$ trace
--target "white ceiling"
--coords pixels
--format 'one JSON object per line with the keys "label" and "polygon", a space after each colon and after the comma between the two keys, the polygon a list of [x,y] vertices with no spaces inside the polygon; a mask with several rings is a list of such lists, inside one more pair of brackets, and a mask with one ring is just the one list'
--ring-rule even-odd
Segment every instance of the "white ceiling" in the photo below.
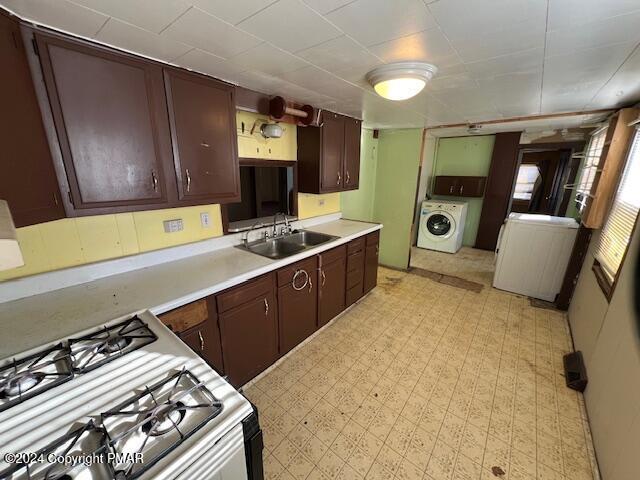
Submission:
{"label": "white ceiling", "polygon": [[[22,17],[41,24],[218,77],[252,89],[360,117],[371,127],[417,127],[621,106],[640,99],[640,0],[116,0],[0,0],[0,4]],[[441,71],[419,96],[403,102],[386,101],[375,95],[363,76],[375,65],[401,60],[420,60],[436,64]]]}

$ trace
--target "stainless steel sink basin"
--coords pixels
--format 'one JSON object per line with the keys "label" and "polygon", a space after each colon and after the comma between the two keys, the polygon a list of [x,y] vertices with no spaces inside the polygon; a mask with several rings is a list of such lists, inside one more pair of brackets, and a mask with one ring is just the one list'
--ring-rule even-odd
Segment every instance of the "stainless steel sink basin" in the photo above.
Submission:
{"label": "stainless steel sink basin", "polygon": [[293,243],[304,246],[306,248],[316,246],[332,240],[336,237],[322,233],[304,230],[298,230],[284,237],[285,241]]}
{"label": "stainless steel sink basin", "polygon": [[291,233],[270,239],[259,240],[236,246],[238,248],[266,257],[273,259],[281,259],[293,255],[302,251],[333,240],[339,237],[305,230],[298,230]]}

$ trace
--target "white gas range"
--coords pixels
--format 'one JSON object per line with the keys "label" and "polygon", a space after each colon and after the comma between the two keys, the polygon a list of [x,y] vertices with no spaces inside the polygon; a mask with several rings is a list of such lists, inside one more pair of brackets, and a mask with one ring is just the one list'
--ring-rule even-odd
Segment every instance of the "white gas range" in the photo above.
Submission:
{"label": "white gas range", "polygon": [[262,438],[255,411],[251,404],[149,312],[145,310],[48,345],[0,361],[0,479],[49,479],[53,480],[114,478],[119,479],[173,479],[262,480]]}

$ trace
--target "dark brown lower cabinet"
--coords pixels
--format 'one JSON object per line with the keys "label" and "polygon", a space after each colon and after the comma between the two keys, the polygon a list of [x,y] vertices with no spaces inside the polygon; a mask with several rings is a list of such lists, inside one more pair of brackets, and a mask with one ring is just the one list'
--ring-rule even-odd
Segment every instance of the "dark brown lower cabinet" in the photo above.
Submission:
{"label": "dark brown lower cabinet", "polygon": [[348,245],[348,250],[349,254],[347,258],[346,289],[345,300],[346,308],[353,304],[363,296],[364,292],[363,286],[365,262],[365,239],[361,237],[352,241]]}
{"label": "dark brown lower cabinet", "polygon": [[372,290],[377,284],[378,259],[379,249],[379,232],[374,232],[367,235],[366,239],[365,258],[364,274],[363,293],[365,294]]}
{"label": "dark brown lower cabinet", "polygon": [[232,385],[239,387],[254,377],[276,361],[278,357],[278,321],[274,279],[273,275],[266,275],[233,288],[217,297],[219,312],[219,322],[225,371]]}
{"label": "dark brown lower cabinet", "polygon": [[323,253],[319,255],[319,276],[318,281],[320,285],[318,289],[318,327],[323,326],[345,309],[346,255],[346,250],[345,246],[341,246]]}
{"label": "dark brown lower cabinet", "polygon": [[223,360],[222,356],[220,336],[218,328],[217,319],[211,319],[193,328],[179,334],[179,338],[204,359],[221,374],[224,374]]}
{"label": "dark brown lower cabinet", "polygon": [[[317,265],[317,257],[298,262],[293,268],[285,267],[287,283],[278,288],[278,307],[279,321],[280,355],[284,355],[312,334],[317,328],[317,310],[318,298],[317,291],[318,285],[317,278],[318,274]],[[281,276],[279,271],[279,282]]]}

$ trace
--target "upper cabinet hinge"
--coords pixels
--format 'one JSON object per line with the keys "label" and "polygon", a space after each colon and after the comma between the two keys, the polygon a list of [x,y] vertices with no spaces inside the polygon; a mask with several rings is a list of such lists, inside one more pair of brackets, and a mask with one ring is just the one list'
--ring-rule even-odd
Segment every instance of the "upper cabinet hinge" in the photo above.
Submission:
{"label": "upper cabinet hinge", "polygon": [[34,38],[31,39],[32,43],[34,52],[37,56],[41,55],[39,53],[39,50],[36,39]]}

